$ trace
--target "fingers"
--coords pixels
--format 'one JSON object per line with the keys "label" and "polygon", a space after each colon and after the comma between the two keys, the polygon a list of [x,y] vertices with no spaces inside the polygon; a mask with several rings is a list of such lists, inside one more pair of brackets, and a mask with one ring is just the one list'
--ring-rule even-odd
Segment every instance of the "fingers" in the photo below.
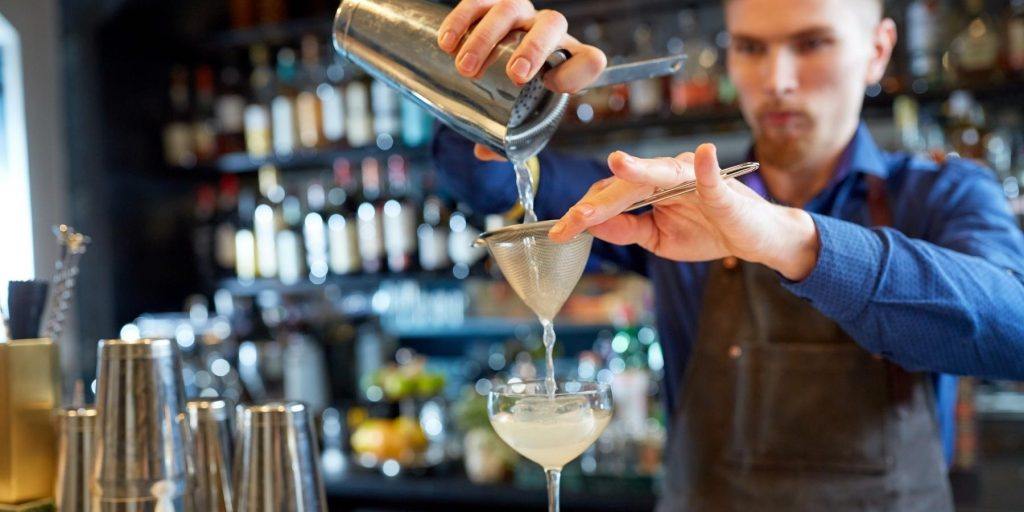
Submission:
{"label": "fingers", "polygon": [[474,156],[478,159],[484,161],[508,161],[504,157],[490,149],[480,144],[476,144],[474,147]]}
{"label": "fingers", "polygon": [[495,46],[509,35],[512,30],[520,28],[528,28],[532,22],[535,12],[531,3],[526,0],[499,0],[483,17],[466,37],[465,41],[455,57],[456,68],[463,76],[474,77],[482,70],[485,62],[491,54]]}
{"label": "fingers", "polygon": [[603,223],[591,227],[589,231],[596,237],[607,242],[618,245],[638,244],[645,249],[652,250],[657,244],[658,232],[652,216],[649,212],[640,215],[624,214],[615,216]]}
{"label": "fingers", "polygon": [[545,74],[544,79],[545,86],[552,91],[566,93],[576,93],[590,85],[600,76],[607,64],[607,59],[604,53],[596,47],[585,45],[570,36],[565,36],[560,44],[572,55],[568,60]]}
{"label": "fingers", "polygon": [[721,176],[721,170],[717,158],[717,148],[712,144],[702,144],[696,151],[694,159],[694,166],[697,182],[697,193],[702,203],[713,208],[724,208],[730,206],[737,192],[730,187]]}
{"label": "fingers", "polygon": [[506,72],[510,79],[519,84],[524,84],[533,78],[541,68],[548,57],[558,49],[566,36],[568,24],[564,16],[556,11],[548,10],[538,11],[532,22],[532,26],[508,61]]}
{"label": "fingers", "polygon": [[694,157],[693,153],[683,153],[673,158],[668,157],[648,159],[637,158],[621,151],[616,151],[609,156],[608,161],[609,168],[618,177],[626,181],[636,184],[649,185],[653,187],[666,188],[678,185],[685,181],[694,179],[694,173],[693,169]]}
{"label": "fingers", "polygon": [[455,7],[443,21],[438,31],[438,44],[445,51],[451,54],[457,50],[462,39],[471,26],[484,16],[487,12],[498,0],[463,0]]}
{"label": "fingers", "polygon": [[558,242],[564,242],[593,226],[600,224],[623,212],[626,208],[638,200],[650,194],[654,188],[649,186],[633,184],[620,179],[614,179],[608,182],[597,184],[556,223],[549,232],[549,237]]}

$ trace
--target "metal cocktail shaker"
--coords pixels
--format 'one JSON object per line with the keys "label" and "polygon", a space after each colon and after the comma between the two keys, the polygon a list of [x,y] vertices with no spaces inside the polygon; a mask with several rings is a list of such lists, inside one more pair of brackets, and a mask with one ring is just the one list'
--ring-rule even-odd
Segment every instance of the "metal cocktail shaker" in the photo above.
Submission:
{"label": "metal cocktail shaker", "polygon": [[59,434],[57,480],[55,491],[55,501],[58,512],[91,512],[91,494],[89,489],[93,467],[94,446],[97,416],[95,407],[69,407],[58,411]]}
{"label": "metal cocktail shaker", "polygon": [[319,452],[307,407],[299,402],[267,402],[259,405],[239,406],[237,410],[234,470],[234,486],[235,512],[279,512],[283,511],[326,512],[327,508],[324,485],[319,463]]}
{"label": "metal cocktail shaker", "polygon": [[192,435],[195,460],[195,474],[196,506],[204,512],[231,512],[233,508],[231,490],[231,430],[229,424],[230,410],[227,400],[217,398],[190,400],[187,404],[187,408]]}
{"label": "metal cocktail shaker", "polygon": [[165,339],[141,339],[136,341],[118,340],[100,341],[97,400],[97,431],[93,477],[93,512],[112,512],[117,511],[190,512],[194,510],[191,484],[192,472],[190,433],[186,412],[180,358],[173,341]]}
{"label": "metal cocktail shaker", "polygon": [[[512,32],[490,55],[487,70],[473,80],[456,73],[452,56],[441,50],[437,43],[438,29],[451,8],[425,0],[343,0],[337,10],[334,26],[334,43],[339,53],[361,67],[374,77],[397,89],[461,134],[513,159],[526,159],[543,149],[556,130],[565,112],[569,95],[550,91],[543,86],[540,76],[521,87],[506,77],[506,64],[523,37],[524,32]],[[675,56],[608,68],[591,87],[624,82],[674,73],[681,68],[683,56]],[[546,61],[550,69],[566,60],[567,54],[559,50]]]}

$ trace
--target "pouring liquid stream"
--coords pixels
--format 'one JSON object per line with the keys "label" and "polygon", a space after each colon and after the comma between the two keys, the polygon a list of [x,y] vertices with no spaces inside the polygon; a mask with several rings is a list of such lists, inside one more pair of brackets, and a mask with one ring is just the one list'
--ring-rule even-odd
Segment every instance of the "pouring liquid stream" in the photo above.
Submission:
{"label": "pouring liquid stream", "polygon": [[518,159],[513,159],[512,161],[515,172],[515,176],[517,191],[520,203],[524,210],[524,223],[529,223],[536,222],[537,218],[534,209],[534,187],[528,166],[524,160]]}

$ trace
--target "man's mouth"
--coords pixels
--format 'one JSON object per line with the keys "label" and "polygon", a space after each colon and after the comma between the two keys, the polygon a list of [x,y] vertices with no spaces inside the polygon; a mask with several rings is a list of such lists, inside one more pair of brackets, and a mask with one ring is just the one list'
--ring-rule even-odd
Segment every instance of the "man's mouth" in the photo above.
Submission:
{"label": "man's mouth", "polygon": [[766,128],[796,128],[802,125],[806,119],[806,115],[800,111],[792,110],[769,110],[761,113],[760,118],[762,122],[762,126]]}

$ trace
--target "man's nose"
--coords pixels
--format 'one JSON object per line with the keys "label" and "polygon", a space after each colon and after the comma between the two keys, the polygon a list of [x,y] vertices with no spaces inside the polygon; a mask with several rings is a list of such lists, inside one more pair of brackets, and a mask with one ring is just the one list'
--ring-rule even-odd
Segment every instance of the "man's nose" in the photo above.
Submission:
{"label": "man's nose", "polygon": [[764,85],[767,93],[776,96],[785,96],[794,91],[798,86],[796,56],[786,48],[775,48],[770,50],[764,65],[765,67]]}

